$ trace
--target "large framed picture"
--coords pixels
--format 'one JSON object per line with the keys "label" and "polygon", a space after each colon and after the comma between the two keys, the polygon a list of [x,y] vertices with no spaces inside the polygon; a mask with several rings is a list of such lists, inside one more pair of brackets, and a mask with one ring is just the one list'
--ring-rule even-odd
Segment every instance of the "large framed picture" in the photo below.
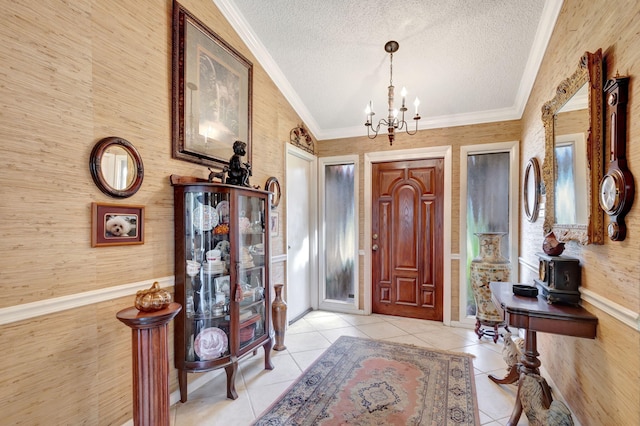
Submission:
{"label": "large framed picture", "polygon": [[233,143],[238,140],[246,143],[246,162],[251,163],[252,75],[252,64],[177,2],[174,2],[173,19],[173,97],[172,102],[173,124],[173,157],[175,158],[221,169],[228,165],[233,152]]}
{"label": "large framed picture", "polygon": [[93,247],[123,245],[144,244],[144,206],[97,203],[92,203],[92,222],[91,245]]}

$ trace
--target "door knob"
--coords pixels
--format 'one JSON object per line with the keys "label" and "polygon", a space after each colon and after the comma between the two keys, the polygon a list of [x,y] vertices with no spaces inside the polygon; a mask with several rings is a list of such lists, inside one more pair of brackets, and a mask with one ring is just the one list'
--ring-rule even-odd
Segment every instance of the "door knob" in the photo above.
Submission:
{"label": "door knob", "polygon": [[379,247],[377,246],[379,245],[375,244],[372,246],[372,250],[375,251],[377,251]]}

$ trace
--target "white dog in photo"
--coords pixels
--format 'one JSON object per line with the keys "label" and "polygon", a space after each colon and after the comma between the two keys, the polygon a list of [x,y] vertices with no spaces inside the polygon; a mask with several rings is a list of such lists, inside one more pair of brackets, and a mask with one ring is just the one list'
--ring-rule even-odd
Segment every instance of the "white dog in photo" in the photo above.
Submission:
{"label": "white dog in photo", "polygon": [[121,216],[109,216],[106,222],[105,229],[107,236],[111,236],[120,237],[127,236],[132,229],[132,225],[125,217]]}

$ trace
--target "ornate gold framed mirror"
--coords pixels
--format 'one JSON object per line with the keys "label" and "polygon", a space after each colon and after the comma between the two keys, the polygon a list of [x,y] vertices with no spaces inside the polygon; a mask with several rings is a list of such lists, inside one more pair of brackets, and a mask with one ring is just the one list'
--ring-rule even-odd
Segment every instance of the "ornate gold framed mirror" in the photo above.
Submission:
{"label": "ornate gold framed mirror", "polygon": [[90,170],[95,183],[101,191],[108,195],[118,198],[123,198],[130,197],[138,191],[143,181],[144,171],[141,157],[136,149],[131,143],[124,139],[116,137],[106,137],[97,142],[92,151],[90,158]]}
{"label": "ornate gold framed mirror", "polygon": [[558,86],[555,97],[542,106],[542,119],[545,130],[545,155],[542,172],[546,195],[544,234],[553,231],[559,241],[575,240],[583,244],[602,244],[604,239],[602,210],[599,208],[598,187],[602,175],[603,141],[603,63],[601,49],[594,53],[586,52],[581,59],[577,70]]}

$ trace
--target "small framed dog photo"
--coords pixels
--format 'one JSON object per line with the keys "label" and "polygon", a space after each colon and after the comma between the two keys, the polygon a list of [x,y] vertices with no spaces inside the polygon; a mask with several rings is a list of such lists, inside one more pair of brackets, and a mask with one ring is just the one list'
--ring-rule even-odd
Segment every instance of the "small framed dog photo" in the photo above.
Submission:
{"label": "small framed dog photo", "polygon": [[96,203],[92,203],[92,220],[91,247],[122,245],[144,244],[144,206],[111,204]]}

